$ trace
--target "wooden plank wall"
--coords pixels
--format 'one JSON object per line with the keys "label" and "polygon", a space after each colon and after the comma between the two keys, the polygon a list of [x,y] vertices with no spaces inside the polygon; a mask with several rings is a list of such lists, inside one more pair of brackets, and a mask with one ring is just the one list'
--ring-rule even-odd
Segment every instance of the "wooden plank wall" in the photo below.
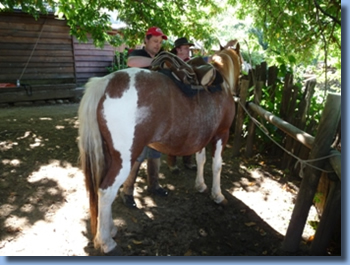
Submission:
{"label": "wooden plank wall", "polygon": [[[86,83],[90,77],[103,76],[109,73],[107,67],[111,66],[114,60],[116,50],[123,50],[125,46],[116,48],[108,44],[105,45],[103,49],[96,48],[91,40],[87,43],[81,43],[74,37],[69,34],[69,27],[65,20],[58,20],[52,15],[43,15],[37,20],[27,14],[18,11],[10,13],[0,12],[0,83],[9,83],[16,84],[16,80],[19,79],[22,86],[24,84],[32,86],[32,92],[30,96],[22,87],[12,87],[4,88],[0,86],[0,103],[23,101],[29,101],[75,97],[77,93],[81,95],[81,89],[75,89]],[[109,34],[116,34],[115,31]]]}
{"label": "wooden plank wall", "polygon": [[112,64],[115,56],[116,48],[106,43],[103,49],[96,48],[91,40],[86,43],[81,43],[73,36],[74,58],[75,59],[76,81],[77,85],[82,85],[87,82],[90,77],[103,76],[109,73],[106,67],[110,67]]}
{"label": "wooden plank wall", "polygon": [[[37,20],[30,16],[19,12],[15,13],[0,13],[0,83],[16,83],[16,79],[20,79],[21,84],[29,84],[33,86],[63,84],[76,84],[75,75],[73,49],[71,37],[69,34],[69,28],[64,20],[56,20],[52,15],[42,16]],[[24,70],[27,63],[26,71]]]}

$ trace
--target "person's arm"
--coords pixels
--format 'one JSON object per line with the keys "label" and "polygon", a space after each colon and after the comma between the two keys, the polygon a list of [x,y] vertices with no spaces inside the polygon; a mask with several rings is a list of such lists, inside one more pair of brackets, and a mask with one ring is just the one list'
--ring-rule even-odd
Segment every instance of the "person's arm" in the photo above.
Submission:
{"label": "person's arm", "polygon": [[151,58],[140,56],[130,56],[127,61],[127,65],[130,67],[141,67],[139,68],[147,67],[151,66],[151,63],[153,59]]}

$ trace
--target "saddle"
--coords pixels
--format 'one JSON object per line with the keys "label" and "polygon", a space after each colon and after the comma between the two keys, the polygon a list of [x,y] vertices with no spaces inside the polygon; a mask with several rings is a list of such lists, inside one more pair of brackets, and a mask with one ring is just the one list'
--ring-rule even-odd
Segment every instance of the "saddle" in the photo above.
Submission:
{"label": "saddle", "polygon": [[163,51],[151,63],[151,70],[169,69],[174,77],[179,81],[187,85],[190,85],[192,89],[203,89],[207,90],[208,86],[220,84],[223,82],[223,79],[218,76],[219,75],[214,67],[210,64],[206,63],[202,57],[196,57],[186,62],[185,62],[177,56],[171,53]]}

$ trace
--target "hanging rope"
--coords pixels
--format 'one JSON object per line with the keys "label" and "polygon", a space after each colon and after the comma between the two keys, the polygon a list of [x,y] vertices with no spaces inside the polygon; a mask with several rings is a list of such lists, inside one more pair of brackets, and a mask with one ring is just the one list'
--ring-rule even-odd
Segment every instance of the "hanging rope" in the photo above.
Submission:
{"label": "hanging rope", "polygon": [[313,159],[305,160],[302,159],[296,156],[291,152],[286,149],[282,146],[270,136],[268,131],[265,126],[253,117],[251,115],[244,105],[242,103],[238,97],[234,97],[234,101],[239,103],[240,105],[250,118],[263,133],[274,143],[284,151],[297,160],[296,164],[295,165],[295,169],[300,163],[300,170],[299,174],[302,179],[303,177],[303,171],[306,166],[309,166],[313,168],[322,172],[328,173],[332,173],[335,171],[328,171],[321,168],[315,166],[310,163],[313,162],[327,159],[331,157],[339,155],[340,154],[332,154],[322,157]]}
{"label": "hanging rope", "polygon": [[42,25],[41,30],[35,44],[29,57],[21,74],[18,80],[19,81],[20,81],[29,63],[29,62],[31,59],[34,52],[41,37],[44,27],[45,21],[46,23],[46,17]]}

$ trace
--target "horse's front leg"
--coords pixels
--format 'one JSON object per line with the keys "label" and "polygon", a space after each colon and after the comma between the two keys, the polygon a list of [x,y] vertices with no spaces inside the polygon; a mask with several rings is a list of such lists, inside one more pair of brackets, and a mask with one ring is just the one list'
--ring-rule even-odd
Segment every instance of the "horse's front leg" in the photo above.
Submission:
{"label": "horse's front leg", "polygon": [[220,177],[221,179],[222,159],[222,151],[223,149],[222,140],[220,140],[216,142],[215,151],[213,158],[212,166],[213,180],[211,194],[213,198],[214,201],[219,204],[226,204],[227,202],[221,191],[221,184]]}
{"label": "horse's front leg", "polygon": [[195,182],[195,188],[201,193],[206,191],[207,189],[207,187],[204,181],[204,165],[206,161],[205,147],[202,150],[196,153],[197,170],[197,174]]}

